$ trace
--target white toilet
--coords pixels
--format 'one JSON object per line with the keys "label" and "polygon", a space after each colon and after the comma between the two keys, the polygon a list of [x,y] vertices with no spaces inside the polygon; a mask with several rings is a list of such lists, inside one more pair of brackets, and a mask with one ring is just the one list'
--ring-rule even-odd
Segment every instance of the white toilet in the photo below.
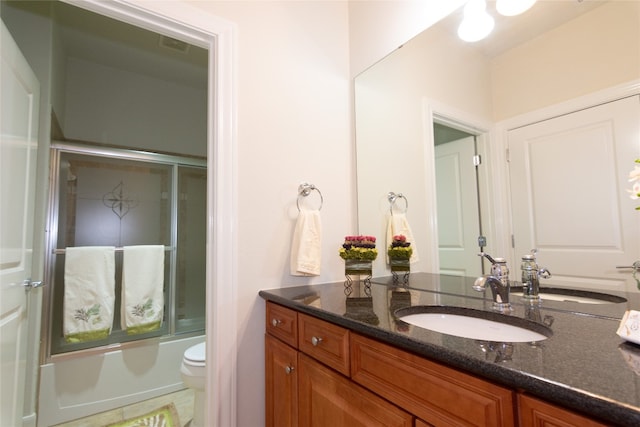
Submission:
{"label": "white toilet", "polygon": [[194,390],[195,394],[193,414],[193,418],[189,426],[192,427],[204,427],[205,379],[206,362],[205,353],[206,342],[202,342],[187,349],[184,353],[182,364],[180,370],[182,379],[186,386]]}

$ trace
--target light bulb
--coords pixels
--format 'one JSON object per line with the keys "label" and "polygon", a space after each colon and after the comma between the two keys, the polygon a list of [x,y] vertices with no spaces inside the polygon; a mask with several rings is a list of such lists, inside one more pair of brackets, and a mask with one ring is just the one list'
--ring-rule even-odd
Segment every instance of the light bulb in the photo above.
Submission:
{"label": "light bulb", "polygon": [[536,0],[497,0],[496,5],[496,9],[501,15],[508,16],[514,16],[522,13],[532,7]]}
{"label": "light bulb", "polygon": [[464,9],[464,18],[459,27],[458,28],[458,36],[463,40],[467,42],[473,42],[478,41],[486,37],[494,28],[494,19],[486,11],[486,4],[484,0],[470,0],[466,5]]}

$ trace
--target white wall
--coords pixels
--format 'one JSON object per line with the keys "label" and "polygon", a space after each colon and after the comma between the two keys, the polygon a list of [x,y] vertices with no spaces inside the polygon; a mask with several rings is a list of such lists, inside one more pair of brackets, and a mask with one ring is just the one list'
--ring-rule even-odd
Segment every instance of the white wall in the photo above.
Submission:
{"label": "white wall", "polygon": [[[339,280],[343,280],[343,264],[337,253],[345,235],[355,232],[354,160],[350,126],[350,93],[347,2],[325,1],[270,1],[214,2],[192,1],[192,5],[237,24],[237,39],[238,213],[238,320],[238,382],[237,386],[238,426],[255,427],[264,424],[264,302],[258,295],[258,290]],[[323,242],[321,276],[312,278],[293,277],[289,273],[289,250],[296,214],[297,186],[304,181],[313,182],[322,192],[325,201],[321,213],[323,228]]]}
{"label": "white wall", "polygon": [[462,5],[466,0],[379,0],[373,1],[351,0],[349,4],[349,38],[351,74],[354,77],[417,35],[430,26]]}
{"label": "white wall", "polygon": [[206,115],[207,95],[205,91],[131,72],[105,66],[97,63],[70,57],[66,65],[66,106],[60,123],[67,139],[95,142],[144,149],[202,156],[206,156]]}
{"label": "white wall", "polygon": [[612,1],[503,54],[493,60],[491,70],[494,101],[494,121],[501,120],[631,81],[640,78],[640,1]]}

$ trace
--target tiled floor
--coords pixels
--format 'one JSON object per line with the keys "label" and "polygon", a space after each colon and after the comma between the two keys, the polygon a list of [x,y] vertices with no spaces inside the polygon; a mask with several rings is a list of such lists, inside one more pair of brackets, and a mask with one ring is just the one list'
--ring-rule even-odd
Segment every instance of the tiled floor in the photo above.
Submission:
{"label": "tiled floor", "polygon": [[192,418],[193,412],[194,395],[192,389],[187,389],[181,391],[165,395],[139,403],[97,414],[70,422],[57,425],[53,427],[99,427],[125,420],[137,416],[145,414],[165,405],[172,402],[176,408],[179,418],[182,427],[188,426]]}

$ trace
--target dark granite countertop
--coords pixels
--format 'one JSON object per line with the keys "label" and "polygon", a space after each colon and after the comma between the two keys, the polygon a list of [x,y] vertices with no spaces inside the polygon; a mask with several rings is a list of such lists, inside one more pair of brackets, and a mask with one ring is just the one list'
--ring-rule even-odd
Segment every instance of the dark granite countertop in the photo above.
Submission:
{"label": "dark granite countertop", "polygon": [[391,277],[376,279],[368,286],[361,282],[355,282],[348,296],[343,282],[259,291],[262,298],[337,324],[351,330],[517,390],[523,391],[590,416],[604,423],[623,426],[640,425],[640,346],[625,341],[615,334],[626,309],[640,309],[637,293],[616,294],[628,301],[620,303],[590,304],[561,301],[544,301],[539,305],[531,305],[518,298],[512,298],[513,308],[511,315],[551,325],[553,336],[536,343],[506,343],[479,341],[435,332],[407,324],[393,316],[396,309],[419,305],[444,305],[491,311],[492,301],[488,291],[486,296],[471,289],[473,278],[417,273],[412,273],[408,284],[395,286]]}

